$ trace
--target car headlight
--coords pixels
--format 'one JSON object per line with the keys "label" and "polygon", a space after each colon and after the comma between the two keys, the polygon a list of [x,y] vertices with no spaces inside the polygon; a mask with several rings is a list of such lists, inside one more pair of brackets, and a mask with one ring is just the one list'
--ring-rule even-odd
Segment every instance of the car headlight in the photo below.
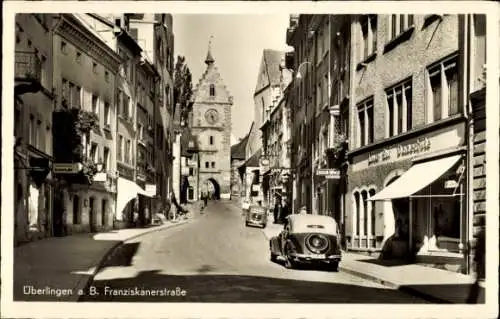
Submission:
{"label": "car headlight", "polygon": [[322,253],[326,252],[329,247],[329,242],[328,238],[324,235],[320,234],[311,234],[306,238],[305,242],[307,247],[311,252],[316,253]]}

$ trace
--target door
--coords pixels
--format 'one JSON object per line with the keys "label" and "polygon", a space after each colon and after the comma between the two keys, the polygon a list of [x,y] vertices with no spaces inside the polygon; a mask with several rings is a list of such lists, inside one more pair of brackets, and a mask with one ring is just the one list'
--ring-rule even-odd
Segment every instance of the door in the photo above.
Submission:
{"label": "door", "polygon": [[101,204],[101,223],[103,227],[106,227],[107,225],[107,213],[106,209],[107,205],[107,201],[106,199],[102,199]]}
{"label": "door", "polygon": [[93,197],[90,197],[89,202],[89,222],[90,232],[94,232],[95,230],[95,221],[94,217],[95,213],[95,209],[94,204],[95,206],[95,201]]}
{"label": "door", "polygon": [[64,226],[66,222],[66,221],[63,220],[64,213],[63,215],[64,207],[63,200],[60,192],[56,192],[54,197],[53,210],[53,217],[52,221],[53,231],[54,236],[63,236],[64,234]]}

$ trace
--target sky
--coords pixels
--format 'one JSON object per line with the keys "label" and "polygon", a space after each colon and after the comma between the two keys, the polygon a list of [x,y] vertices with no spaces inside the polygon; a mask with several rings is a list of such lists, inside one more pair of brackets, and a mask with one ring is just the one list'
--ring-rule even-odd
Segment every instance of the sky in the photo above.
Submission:
{"label": "sky", "polygon": [[293,49],[286,45],[286,29],[289,23],[289,14],[274,15],[254,14],[250,15],[236,14],[173,14],[174,23],[173,30],[175,38],[174,47],[175,54],[184,56],[193,76],[193,87],[194,89],[206,67],[204,61],[206,57],[210,38],[212,35],[212,54],[226,86],[234,98],[232,116],[232,133],[236,139],[244,137],[248,132],[253,119],[253,110],[254,106],[253,97],[255,87],[263,49],[272,49],[288,51]]}

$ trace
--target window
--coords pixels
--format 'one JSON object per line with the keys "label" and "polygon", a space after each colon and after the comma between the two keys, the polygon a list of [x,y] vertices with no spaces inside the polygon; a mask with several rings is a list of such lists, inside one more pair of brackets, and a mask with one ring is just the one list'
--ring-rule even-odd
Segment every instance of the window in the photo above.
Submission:
{"label": "window", "polygon": [[194,169],[195,168],[191,167],[189,169],[189,176],[194,176]]}
{"label": "window", "polygon": [[391,38],[389,39],[393,39],[395,38],[400,34],[407,30],[414,25],[414,16],[412,15],[407,15],[403,14],[397,15],[398,14],[393,14],[390,18],[390,34]]}
{"label": "window", "polygon": [[124,92],[120,92],[122,93],[122,114],[125,119],[127,119],[130,117],[129,106],[130,103],[129,102],[130,98]]}
{"label": "window", "polygon": [[188,189],[188,196],[189,200],[194,200],[194,191],[193,187],[190,186]]}
{"label": "window", "polygon": [[103,156],[103,170],[106,171],[110,166],[110,149],[108,147],[104,147]]}
{"label": "window", "polygon": [[81,64],[82,57],[82,53],[80,52],[76,52],[76,54],[75,59],[77,63]]}
{"label": "window", "polygon": [[215,86],[214,84],[210,84],[210,96],[213,96],[211,97],[215,96]]}
{"label": "window", "polygon": [[110,105],[109,102],[105,102],[104,107],[104,124],[106,127],[110,127],[111,123],[110,109]]}
{"label": "window", "polygon": [[98,161],[98,145],[96,143],[92,143],[91,145],[90,154],[90,159],[95,163],[99,162]]}
{"label": "window", "polygon": [[117,156],[119,161],[123,161],[123,153],[124,143],[124,139],[122,135],[119,135],[119,143],[118,147]]}
{"label": "window", "polygon": [[99,114],[98,97],[96,95],[92,95],[92,112],[96,114]]}
{"label": "window", "polygon": [[98,67],[97,63],[93,62],[93,66],[92,67],[93,73],[97,73],[97,67]]}
{"label": "window", "polygon": [[211,162],[211,168],[215,168],[215,162]]}
{"label": "window", "polygon": [[214,145],[214,138],[215,137],[211,136],[210,135],[209,140],[210,145]]}
{"label": "window", "polygon": [[29,141],[28,139],[29,144],[34,145],[36,133],[35,120],[33,115],[30,115],[29,124],[28,130],[29,130],[28,135]]}
{"label": "window", "polygon": [[362,52],[361,61],[365,60],[374,53],[376,52],[377,44],[377,15],[369,15],[362,18],[361,23],[362,47]]}
{"label": "window", "polygon": [[391,137],[402,133],[412,129],[412,85],[410,80],[396,86],[386,91],[387,100],[386,127],[387,137]]}
{"label": "window", "polygon": [[358,146],[364,146],[369,144],[373,142],[374,138],[374,130],[373,107],[373,98],[361,103],[357,106],[358,112]]}
{"label": "window", "polygon": [[104,75],[105,73],[105,81],[109,83],[109,72],[107,71],[105,71]]}
{"label": "window", "polygon": [[[376,217],[375,204],[373,201],[371,204],[370,219],[371,217],[371,234],[374,238],[376,235]],[[370,198],[375,195],[375,190],[370,188],[369,195]]]}
{"label": "window", "polygon": [[138,138],[139,140],[143,140],[144,136],[144,125],[143,127],[142,123],[138,123],[137,126]]}
{"label": "window", "polygon": [[82,104],[81,98],[82,96],[82,92],[81,87],[76,85],[75,87],[74,98],[74,106],[80,108],[81,108]]}
{"label": "window", "polygon": [[457,61],[457,56],[453,56],[428,69],[427,110],[427,122],[437,121],[459,113],[458,102],[458,84]]}
{"label": "window", "polygon": [[61,42],[60,49],[63,54],[67,54],[67,46],[66,42],[62,41]]}
{"label": "window", "polygon": [[130,164],[131,160],[131,140],[127,139],[125,147],[124,155],[125,157],[125,162],[128,164]]}
{"label": "window", "polygon": [[209,163],[207,160],[205,163],[205,168],[209,168]]}

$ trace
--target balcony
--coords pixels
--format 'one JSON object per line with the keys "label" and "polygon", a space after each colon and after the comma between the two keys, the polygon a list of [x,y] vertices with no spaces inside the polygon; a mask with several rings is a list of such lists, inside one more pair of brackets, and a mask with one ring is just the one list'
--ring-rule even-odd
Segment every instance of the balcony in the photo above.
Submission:
{"label": "balcony", "polygon": [[40,60],[34,52],[26,51],[15,51],[15,80],[18,81],[41,82],[42,69],[42,65]]}
{"label": "balcony", "polygon": [[42,65],[40,60],[34,51],[15,51],[15,81],[23,83],[16,85],[15,90],[15,95],[20,95],[26,93],[35,93],[42,90],[41,79],[42,81]]}

